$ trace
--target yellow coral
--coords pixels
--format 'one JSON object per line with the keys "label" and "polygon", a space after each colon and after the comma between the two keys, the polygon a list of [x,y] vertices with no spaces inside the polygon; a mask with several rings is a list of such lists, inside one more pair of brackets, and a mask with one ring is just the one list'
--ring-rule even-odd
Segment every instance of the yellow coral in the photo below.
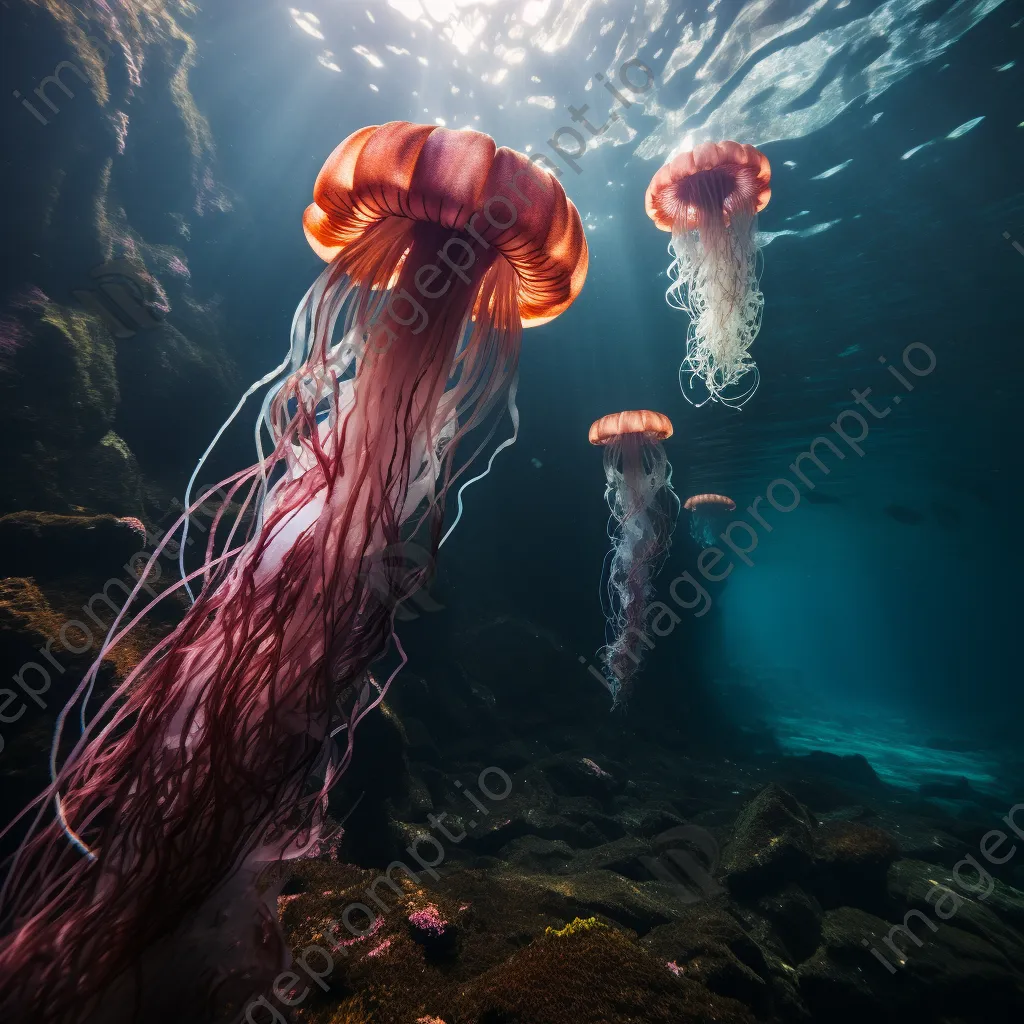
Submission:
{"label": "yellow coral", "polygon": [[545,935],[550,935],[556,937],[565,937],[599,928],[607,928],[607,926],[601,922],[595,916],[584,920],[578,917],[559,930],[549,926],[545,930]]}

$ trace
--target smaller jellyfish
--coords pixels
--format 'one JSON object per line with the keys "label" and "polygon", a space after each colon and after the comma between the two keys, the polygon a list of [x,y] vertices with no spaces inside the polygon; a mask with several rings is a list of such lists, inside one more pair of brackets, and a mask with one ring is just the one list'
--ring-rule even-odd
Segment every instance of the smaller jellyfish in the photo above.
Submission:
{"label": "smaller jellyfish", "polygon": [[606,621],[606,644],[599,653],[605,668],[605,680],[613,699],[613,708],[624,705],[631,693],[633,677],[641,665],[644,651],[654,646],[646,632],[648,606],[653,593],[653,582],[667,555],[680,504],[671,484],[672,470],[661,442],[673,434],[672,424],[665,415],[645,409],[606,415],[590,425],[589,442],[604,447],[605,496],[611,513],[607,527],[611,546],[602,571],[601,599]]}
{"label": "smaller jellyfish", "polygon": [[[764,297],[759,288],[759,251],[756,241],[756,216],[770,201],[770,165],[765,155],[751,145],[725,141],[702,143],[670,160],[657,171],[646,190],[645,209],[660,230],[671,232],[668,303],[689,316],[686,353],[680,369],[680,385],[686,398],[698,407],[711,399],[738,409],[755,393],[759,376],[748,351],[760,329]],[[695,377],[707,390],[707,397],[691,398]],[[740,386],[740,380],[753,371],[753,384]]]}
{"label": "smaller jellyfish", "polygon": [[735,510],[736,506],[734,501],[726,496],[712,493],[704,493],[691,496],[683,504],[683,508],[690,512],[690,535],[703,549],[712,546],[725,525],[724,521],[727,514]]}

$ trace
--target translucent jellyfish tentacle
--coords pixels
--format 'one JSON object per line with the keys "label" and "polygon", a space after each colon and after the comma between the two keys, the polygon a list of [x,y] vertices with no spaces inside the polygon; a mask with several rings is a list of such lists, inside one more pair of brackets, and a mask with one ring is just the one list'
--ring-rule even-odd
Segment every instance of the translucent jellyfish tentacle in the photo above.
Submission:
{"label": "translucent jellyfish tentacle", "polygon": [[[687,314],[686,348],[680,371],[680,385],[686,399],[697,407],[713,400],[738,409],[752,396],[758,383],[741,391],[736,386],[754,367],[749,351],[760,330],[764,299],[759,286],[762,265],[756,218],[770,200],[771,167],[766,156],[750,145],[724,141],[702,142],[677,154],[655,173],[645,194],[645,210],[660,230],[670,232],[667,304]],[[694,378],[699,378],[707,390],[707,398],[695,399]]]}
{"label": "translucent jellyfish tentacle", "polygon": [[494,449],[489,458],[485,469],[480,473],[462,483],[457,492],[457,514],[453,522],[441,539],[438,546],[442,546],[455,529],[461,518],[463,511],[463,493],[471,485],[486,477],[490,472],[496,457],[499,453],[514,444],[518,438],[519,426],[519,413],[516,403],[516,398],[518,383],[518,373],[512,380],[508,393],[507,406],[513,426],[513,434]]}
{"label": "translucent jellyfish tentacle", "polygon": [[605,622],[605,644],[597,654],[605,668],[604,678],[613,698],[613,709],[625,704],[631,690],[631,680],[642,664],[644,649],[652,646],[646,634],[646,615],[653,592],[653,581],[666,559],[680,503],[672,487],[672,471],[659,440],[653,435],[627,432],[610,441],[597,440],[604,444],[605,498],[610,513],[606,530],[611,543],[602,565],[600,596]]}
{"label": "translucent jellyfish tentacle", "polygon": [[[313,283],[294,312],[291,331],[292,343],[288,354],[280,364],[253,384],[245,391],[228,417],[218,430],[197,463],[185,488],[185,509],[190,509],[191,491],[201,470],[226,431],[234,421],[250,397],[288,371],[289,367],[296,368],[296,330],[299,318],[323,276]],[[187,540],[189,517],[187,513],[184,518],[179,554],[179,570],[183,580],[186,576],[184,561],[184,552]],[[191,603],[195,603],[195,596],[186,582],[185,589]]]}

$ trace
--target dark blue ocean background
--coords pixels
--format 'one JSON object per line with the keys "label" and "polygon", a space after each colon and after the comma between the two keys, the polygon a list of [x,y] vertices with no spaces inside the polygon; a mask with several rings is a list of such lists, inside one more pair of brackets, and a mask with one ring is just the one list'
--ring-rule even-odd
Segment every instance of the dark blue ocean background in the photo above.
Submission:
{"label": "dark blue ocean background", "polygon": [[[443,34],[383,6],[370,17],[360,4],[321,5],[313,36],[277,5],[224,3],[200,16],[194,92],[217,141],[219,174],[238,196],[241,216],[206,224],[191,269],[218,285],[240,360],[254,378],[280,358],[295,302],[320,268],[300,232],[299,216],[325,154],[364,123],[406,119],[483,129],[504,145],[550,156],[587,224],[592,263],[584,294],[559,321],[524,335],[520,388],[521,438],[467,494],[464,519],[443,552],[436,594],[446,610],[409,628],[421,657],[459,661],[460,635],[506,627],[590,659],[603,641],[597,588],[606,541],[600,457],[586,442],[589,422],[608,411],[645,406],[669,414],[676,432],[666,445],[680,496],[711,490],[734,497],[740,514],[820,435],[869,387],[878,410],[903,397],[848,455],[788,515],[770,510],[771,533],[758,525],[757,549],[710,593],[711,610],[698,619],[691,614],[653,650],[635,696],[695,737],[724,718],[767,726],[786,747],[863,753],[881,773],[910,784],[945,771],[996,788],[1015,760],[1022,699],[1016,682],[1021,486],[1016,385],[1021,368],[1017,314],[1024,259],[1011,240],[1024,235],[1019,169],[1023,152],[1019,8],[1004,3],[949,46],[902,56],[910,65],[869,102],[870,67],[890,45],[881,6],[857,1],[830,8],[763,49],[759,56],[838,32],[833,51],[804,94],[773,109],[772,86],[746,104],[756,143],[772,161],[774,191],[760,230],[779,234],[764,248],[764,321],[753,351],[761,371],[760,390],[742,410],[686,404],[677,383],[686,319],[664,303],[667,240],[643,214],[643,192],[660,160],[637,156],[642,141],[663,127],[638,104],[628,111],[590,77],[608,64],[628,16],[602,36],[618,5],[590,9],[568,43],[553,54],[532,46],[500,86],[479,82],[496,61],[478,50],[462,55]],[[572,169],[550,147],[578,152],[567,107],[586,104],[595,127],[616,111],[636,135],[615,145],[591,143]],[[551,678],[538,690],[527,663],[505,652],[490,664],[543,713],[544,690],[569,683]],[[636,52],[659,76],[681,33],[674,9]],[[692,65],[655,89],[662,109],[680,108],[697,85]],[[682,522],[660,585],[695,567],[696,549]],[[940,37],[953,4],[916,4],[913,24]],[[935,371],[915,379],[900,364],[911,342],[934,351]],[[923,747],[931,737],[991,748],[962,756]],[[510,19],[497,4],[481,40],[501,39]],[[876,31],[845,42],[842,28],[875,13]],[[898,365],[916,387],[908,394],[880,360]],[[801,135],[799,115],[811,108],[824,124]],[[712,110],[737,88],[735,79],[722,86]],[[722,2],[718,17],[727,24],[737,5]],[[622,4],[622,13],[642,20],[641,5]],[[536,94],[552,98],[552,110],[529,102]],[[383,67],[353,51],[362,45]]]}

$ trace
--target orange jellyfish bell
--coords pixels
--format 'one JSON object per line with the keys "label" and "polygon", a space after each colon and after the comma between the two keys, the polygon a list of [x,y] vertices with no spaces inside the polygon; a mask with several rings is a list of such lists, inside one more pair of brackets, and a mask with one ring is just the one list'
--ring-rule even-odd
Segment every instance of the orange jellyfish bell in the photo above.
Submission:
{"label": "orange jellyfish bell", "polygon": [[[392,122],[359,130],[342,142],[325,162],[314,186],[314,202],[306,209],[302,223],[309,243],[321,258],[330,263],[342,250],[365,237],[370,229],[391,219],[427,222],[460,232],[454,252],[446,246],[441,262],[463,279],[479,257],[489,257],[492,246],[516,273],[518,309],[524,328],[549,322],[571,305],[583,286],[588,266],[588,250],[579,214],[555,177],[541,170],[524,155],[496,144],[487,134],[400,122]],[[429,291],[435,279],[428,270],[415,281]]]}
{"label": "orange jellyfish bell", "polygon": [[672,436],[673,428],[669,418],[663,414],[647,410],[636,410],[609,414],[595,421],[591,426],[589,432],[589,442],[594,445],[606,445],[615,441],[625,435],[641,435],[650,440],[664,440]]}
{"label": "orange jellyfish bell", "polygon": [[766,207],[770,198],[771,169],[767,157],[753,146],[730,141],[701,143],[691,151],[681,153],[660,168],[651,180],[645,195],[645,211],[661,231],[672,232],[680,220],[690,229],[699,229],[702,225],[702,212],[710,206],[720,208],[727,225],[734,213],[742,209],[756,215]]}
{"label": "orange jellyfish bell", "polygon": [[702,493],[691,496],[684,501],[682,507],[690,513],[690,535],[702,547],[707,548],[715,543],[716,535],[724,523],[724,515],[736,509],[736,503],[727,496],[714,493]]}
{"label": "orange jellyfish bell", "polygon": [[716,505],[724,507],[728,511],[733,511],[736,507],[735,502],[730,498],[726,496],[712,493],[703,493],[689,497],[683,504],[683,508],[689,511],[693,511],[699,507]]}

